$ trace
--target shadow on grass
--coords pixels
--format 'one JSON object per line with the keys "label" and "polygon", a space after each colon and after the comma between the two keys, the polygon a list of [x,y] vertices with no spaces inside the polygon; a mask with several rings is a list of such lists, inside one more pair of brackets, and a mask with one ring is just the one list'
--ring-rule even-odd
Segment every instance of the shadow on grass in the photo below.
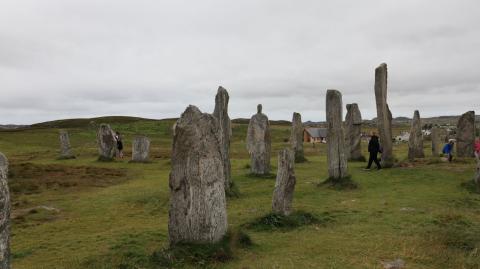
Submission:
{"label": "shadow on grass", "polygon": [[480,186],[477,185],[473,179],[462,183],[461,182],[461,187],[465,188],[465,189],[471,193],[480,194]]}
{"label": "shadow on grass", "polygon": [[276,174],[271,173],[267,174],[259,174],[249,173],[245,176],[249,178],[267,179],[276,179]]}
{"label": "shadow on grass", "polygon": [[346,176],[348,177],[340,178],[341,179],[328,178],[324,181],[318,184],[319,188],[325,186],[331,189],[334,189],[339,191],[344,190],[353,190],[359,188],[358,184],[354,181],[352,180],[351,176]]}
{"label": "shadow on grass", "polygon": [[259,231],[287,230],[291,230],[299,227],[308,225],[317,224],[324,225],[334,220],[333,216],[327,212],[324,213],[320,216],[316,216],[310,213],[302,211],[297,211],[287,216],[280,214],[274,213],[270,213],[262,217],[256,219],[251,222],[244,224],[243,227]]}

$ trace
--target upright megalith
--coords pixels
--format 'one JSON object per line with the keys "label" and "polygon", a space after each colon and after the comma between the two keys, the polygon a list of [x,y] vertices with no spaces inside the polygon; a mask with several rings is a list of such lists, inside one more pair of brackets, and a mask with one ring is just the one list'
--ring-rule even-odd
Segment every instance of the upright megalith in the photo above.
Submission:
{"label": "upright megalith", "polygon": [[61,130],[59,131],[60,149],[60,155],[59,159],[74,159],[75,157],[72,152],[70,143],[69,134],[66,130]]}
{"label": "upright megalith", "polygon": [[10,195],[8,185],[8,161],[6,157],[0,152],[0,269],[10,269],[10,214],[11,208]]}
{"label": "upright megalith", "polygon": [[230,142],[232,134],[231,127],[231,121],[228,114],[229,95],[226,89],[220,86],[218,89],[217,94],[215,98],[215,108],[213,114],[213,116],[217,119],[219,127],[218,131],[221,138],[222,155],[222,159],[224,168],[223,170],[225,175],[225,189],[228,193],[232,184],[231,177],[231,166],[229,153],[230,151]]}
{"label": "upright megalith", "polygon": [[392,167],[394,162],[393,150],[392,135],[392,116],[391,112],[387,103],[387,66],[384,62],[380,66],[375,69],[375,88],[374,86],[376,100],[377,116],[377,126],[380,138],[380,143],[382,147],[382,154],[381,159],[382,167]]}
{"label": "upright megalith", "polygon": [[301,162],[305,161],[303,145],[303,124],[301,118],[301,114],[294,111],[292,121],[292,126],[290,140],[291,145],[294,152],[295,158],[295,162]]}
{"label": "upright megalith", "polygon": [[260,103],[257,107],[257,114],[253,115],[250,120],[247,133],[247,149],[250,155],[251,161],[250,168],[252,174],[261,175],[266,175],[270,173],[271,140],[270,133],[270,129],[268,117],[262,113],[262,106]]}
{"label": "upright megalith", "polygon": [[424,158],[425,156],[423,146],[423,141],[422,126],[419,111],[415,110],[411,125],[408,146],[408,159],[413,162],[415,158]]}
{"label": "upright megalith", "polygon": [[170,195],[169,224],[168,226],[170,245],[181,242],[202,243],[210,243],[219,241],[227,232],[227,222],[226,201],[224,185],[225,179],[221,139],[218,133],[219,126],[217,121],[212,115],[201,112],[196,106],[189,106],[177,122],[175,129],[171,161],[172,168],[169,181]]}
{"label": "upright megalith", "polygon": [[296,180],[294,169],[294,152],[290,149],[284,149],[279,152],[278,157],[278,168],[275,187],[273,194],[272,207],[273,212],[284,215],[290,215],[292,207],[293,196]]}
{"label": "upright megalith", "polygon": [[343,109],[342,100],[342,96],[340,92],[336,90],[327,90],[326,101],[327,136],[327,158],[329,179],[334,181],[347,177],[347,160],[345,154],[345,139],[343,129],[342,115]]}
{"label": "upright megalith", "polygon": [[346,104],[347,112],[345,119],[345,127],[346,149],[345,155],[346,153],[347,160],[356,161],[365,161],[365,157],[362,155],[361,146],[361,135],[362,119],[358,104],[354,103],[352,104]]}
{"label": "upright megalith", "polygon": [[446,141],[447,133],[445,129],[436,126],[431,129],[431,140],[432,156],[438,157],[441,153],[443,145]]}
{"label": "upright megalith", "polygon": [[114,158],[116,151],[116,143],[113,130],[112,130],[108,124],[101,124],[97,133],[97,140],[99,151],[99,158],[97,158],[101,161],[112,161]]}
{"label": "upright megalith", "polygon": [[132,162],[149,162],[150,141],[149,137],[143,136],[137,136],[133,138],[132,147]]}
{"label": "upright megalith", "polygon": [[456,134],[457,146],[457,157],[474,157],[475,131],[475,111],[468,111],[461,116],[458,121],[457,126]]}

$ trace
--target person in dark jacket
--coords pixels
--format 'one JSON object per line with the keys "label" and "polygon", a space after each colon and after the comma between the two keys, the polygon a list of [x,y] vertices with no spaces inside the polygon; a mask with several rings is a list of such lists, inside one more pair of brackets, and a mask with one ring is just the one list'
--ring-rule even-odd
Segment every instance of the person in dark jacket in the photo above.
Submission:
{"label": "person in dark jacket", "polygon": [[368,165],[366,169],[367,170],[369,170],[371,168],[372,162],[375,162],[376,165],[378,170],[382,169],[381,168],[381,166],[377,156],[378,153],[381,153],[381,149],[378,136],[374,133],[373,131],[368,145],[369,158]]}
{"label": "person in dark jacket", "polygon": [[123,158],[123,145],[122,138],[120,134],[120,132],[116,132],[115,136],[116,144],[117,142],[117,147],[118,157]]}

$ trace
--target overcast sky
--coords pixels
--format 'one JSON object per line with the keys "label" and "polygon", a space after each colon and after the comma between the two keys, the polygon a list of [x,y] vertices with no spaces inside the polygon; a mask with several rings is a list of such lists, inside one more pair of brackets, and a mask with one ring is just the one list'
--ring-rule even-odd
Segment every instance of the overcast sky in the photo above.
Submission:
{"label": "overcast sky", "polygon": [[249,117],[255,112],[257,103],[262,103],[266,114],[272,119],[291,119],[293,110],[302,113],[303,120],[321,121],[325,119],[325,94],[328,87],[342,91],[344,104],[357,102],[365,119],[376,116],[374,90],[374,68],[384,61],[389,67],[388,101],[394,116],[412,116],[415,109],[419,109],[422,117],[459,114],[478,108],[480,100],[480,2],[476,0],[380,0],[322,1],[246,0],[190,1],[130,0],[1,0],[0,7],[0,124],[12,123],[25,124],[65,118],[123,115],[157,118],[178,117],[190,103],[196,105],[204,112],[212,112],[217,89],[220,84],[230,92],[230,118]]}

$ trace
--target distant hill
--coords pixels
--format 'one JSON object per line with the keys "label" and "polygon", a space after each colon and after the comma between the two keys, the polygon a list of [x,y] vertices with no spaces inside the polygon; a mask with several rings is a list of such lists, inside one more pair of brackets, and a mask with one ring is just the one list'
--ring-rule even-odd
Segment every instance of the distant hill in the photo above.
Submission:
{"label": "distant hill", "polygon": [[[29,127],[34,128],[82,128],[103,123],[112,124],[123,124],[136,122],[141,121],[160,121],[162,120],[149,119],[137,117],[121,116],[108,116],[104,117],[88,118],[66,119],[45,122],[41,123],[33,124]],[[163,120],[169,120],[168,118]]]}

